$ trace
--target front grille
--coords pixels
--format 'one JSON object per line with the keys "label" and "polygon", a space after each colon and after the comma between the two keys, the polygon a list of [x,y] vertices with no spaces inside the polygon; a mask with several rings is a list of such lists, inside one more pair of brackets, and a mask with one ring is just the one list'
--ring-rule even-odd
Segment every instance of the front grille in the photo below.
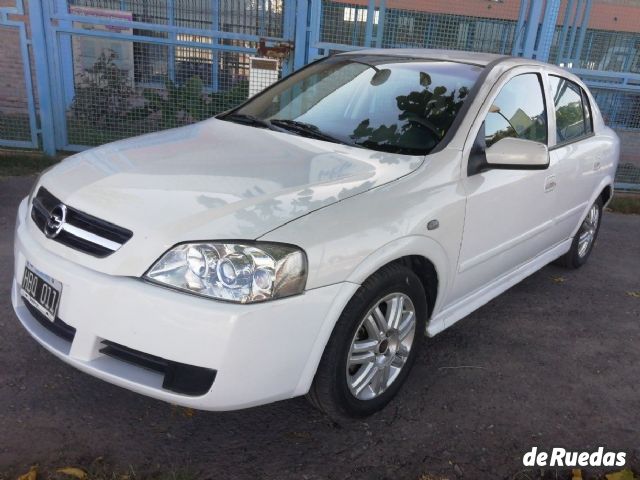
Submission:
{"label": "front grille", "polygon": [[34,197],[31,217],[38,228],[50,238],[71,248],[101,258],[108,256],[117,250],[132,237],[133,233],[129,230],[85,213],[68,206],[64,205],[65,210],[59,231],[52,235],[52,230],[48,224],[53,212],[56,208],[63,208],[63,203],[42,186]]}
{"label": "front grille", "polygon": [[205,395],[211,388],[216,376],[216,370],[179,363],[132,349],[114,342],[102,340],[103,348],[99,351],[108,356],[154,371],[164,374],[163,388],[178,393],[192,396]]}
{"label": "front grille", "polygon": [[69,342],[73,342],[76,332],[75,328],[67,324],[59,318],[57,316],[54,322],[51,321],[31,304],[28,301],[24,300],[24,304],[32,316],[45,328],[56,335]]}

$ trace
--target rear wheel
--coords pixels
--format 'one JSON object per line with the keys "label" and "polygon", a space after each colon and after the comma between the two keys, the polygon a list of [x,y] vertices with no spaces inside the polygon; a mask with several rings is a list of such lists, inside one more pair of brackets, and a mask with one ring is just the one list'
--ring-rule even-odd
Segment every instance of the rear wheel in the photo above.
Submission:
{"label": "rear wheel", "polygon": [[356,293],[343,312],[327,345],[308,396],[311,403],[334,419],[367,416],[381,409],[396,395],[407,376],[423,341],[427,311],[425,293],[419,278],[409,269],[401,265],[392,264],[382,269],[367,280]]}
{"label": "rear wheel", "polygon": [[580,227],[573,240],[570,250],[558,260],[558,263],[568,268],[578,268],[586,263],[590,255],[596,240],[599,231],[602,214],[602,201],[599,197],[591,207],[588,212],[586,217]]}

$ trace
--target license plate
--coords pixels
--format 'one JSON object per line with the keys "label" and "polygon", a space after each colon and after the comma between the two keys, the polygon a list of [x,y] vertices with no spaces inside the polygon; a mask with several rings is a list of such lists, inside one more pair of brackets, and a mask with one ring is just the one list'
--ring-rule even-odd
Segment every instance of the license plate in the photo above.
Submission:
{"label": "license plate", "polygon": [[21,296],[39,311],[48,319],[53,322],[57,314],[62,288],[62,283],[43,273],[34,268],[29,262],[26,263],[21,288]]}

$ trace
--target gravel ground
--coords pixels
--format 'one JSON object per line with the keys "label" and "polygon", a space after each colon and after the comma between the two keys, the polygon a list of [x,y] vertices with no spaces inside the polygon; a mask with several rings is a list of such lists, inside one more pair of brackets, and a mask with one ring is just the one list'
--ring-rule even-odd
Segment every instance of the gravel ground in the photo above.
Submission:
{"label": "gravel ground", "polygon": [[[33,177],[0,178],[0,365],[0,476],[12,477],[36,463],[52,468],[69,464],[86,465],[100,455],[120,470],[132,465],[139,471],[203,472],[199,478],[308,478],[405,478],[416,479],[425,474],[476,479],[509,478],[522,469],[522,455],[533,447],[595,451],[599,446],[627,452],[628,466],[640,470],[640,382],[640,299],[627,292],[640,291],[640,216],[605,214],[598,243],[588,264],[577,272],[553,266],[546,267],[440,335],[428,341],[402,392],[388,408],[364,422],[339,427],[330,423],[300,398],[243,411],[225,413],[191,412],[104,383],[63,364],[36,344],[16,321],[10,303],[14,214],[20,199],[27,194]],[[471,365],[478,368],[447,368]]]}

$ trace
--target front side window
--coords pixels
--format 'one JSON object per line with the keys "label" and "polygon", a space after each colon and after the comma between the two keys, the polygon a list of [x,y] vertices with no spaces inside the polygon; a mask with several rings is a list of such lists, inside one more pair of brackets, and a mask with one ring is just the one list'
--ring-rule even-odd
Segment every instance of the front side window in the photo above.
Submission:
{"label": "front side window", "polygon": [[591,133],[592,129],[589,107],[583,103],[583,93],[581,88],[576,84],[566,79],[556,76],[549,76],[549,80],[555,108],[557,144],[563,143],[572,141]]}
{"label": "front side window", "polygon": [[539,75],[534,73],[519,75],[511,79],[502,89],[492,104],[485,120],[485,137],[487,148],[503,138],[510,137],[530,140],[547,144],[547,118],[544,99]]}
{"label": "front side window", "polygon": [[432,151],[444,138],[482,70],[479,66],[450,62],[377,55],[346,55],[333,57],[312,65],[283,80],[231,113],[220,117],[225,120],[250,123],[254,125],[380,151],[412,155],[425,155]]}

